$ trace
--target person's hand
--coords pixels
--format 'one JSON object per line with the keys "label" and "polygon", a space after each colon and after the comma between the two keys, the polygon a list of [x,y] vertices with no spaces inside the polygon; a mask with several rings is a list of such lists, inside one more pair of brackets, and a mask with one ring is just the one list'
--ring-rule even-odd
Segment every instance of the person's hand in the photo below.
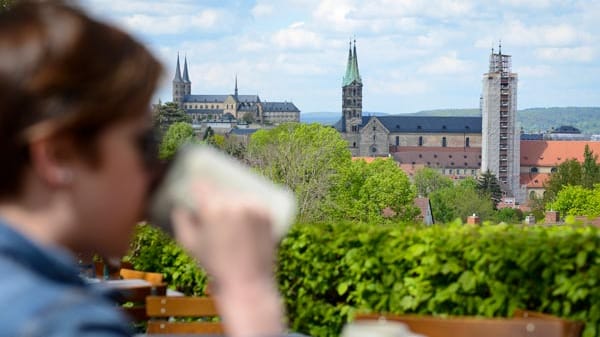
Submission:
{"label": "person's hand", "polygon": [[208,182],[199,182],[191,186],[193,201],[196,205],[197,213],[183,208],[175,208],[172,214],[175,238],[200,261],[205,270],[214,278],[215,285],[214,293],[229,334],[233,336],[243,336],[276,335],[282,332],[282,311],[273,276],[273,269],[276,245],[266,209],[250,196],[220,189]]}

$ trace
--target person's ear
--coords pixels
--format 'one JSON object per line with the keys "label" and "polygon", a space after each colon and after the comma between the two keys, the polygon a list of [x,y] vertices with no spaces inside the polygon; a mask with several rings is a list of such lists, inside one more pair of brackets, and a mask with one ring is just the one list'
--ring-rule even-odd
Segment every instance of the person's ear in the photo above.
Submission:
{"label": "person's ear", "polygon": [[29,146],[31,164],[33,170],[39,177],[43,181],[51,187],[64,187],[70,185],[73,180],[73,170],[72,163],[69,159],[73,157],[74,147],[69,141],[55,137],[48,137],[33,141]]}

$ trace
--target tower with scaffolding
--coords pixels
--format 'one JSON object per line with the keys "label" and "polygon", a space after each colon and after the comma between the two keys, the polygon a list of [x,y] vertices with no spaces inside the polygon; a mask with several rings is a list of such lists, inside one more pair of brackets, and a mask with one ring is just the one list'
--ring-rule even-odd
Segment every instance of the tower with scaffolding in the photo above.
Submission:
{"label": "tower with scaffolding", "polygon": [[489,63],[489,72],[483,75],[483,87],[481,99],[482,125],[482,159],[481,172],[489,170],[497,177],[505,197],[513,198],[517,201],[523,201],[523,194],[519,185],[520,169],[519,163],[520,155],[520,142],[516,116],[517,110],[517,91],[518,75],[512,72],[510,55],[502,54],[501,44],[496,54],[492,48]]}

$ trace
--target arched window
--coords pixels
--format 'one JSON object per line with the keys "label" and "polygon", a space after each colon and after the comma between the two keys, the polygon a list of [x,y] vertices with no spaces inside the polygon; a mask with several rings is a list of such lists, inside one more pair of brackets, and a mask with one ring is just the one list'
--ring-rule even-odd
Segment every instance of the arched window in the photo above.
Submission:
{"label": "arched window", "polygon": [[529,195],[529,199],[531,200],[536,199],[536,195],[535,191],[531,190],[533,191],[530,191]]}
{"label": "arched window", "polygon": [[447,145],[447,139],[448,138],[444,137],[442,139],[442,147],[446,147]]}
{"label": "arched window", "polygon": [[532,167],[530,170],[531,173],[538,173],[538,168],[536,167]]}
{"label": "arched window", "polygon": [[556,173],[557,172],[557,168],[556,167],[552,167],[554,168],[551,168],[551,173]]}
{"label": "arched window", "polygon": [[371,149],[371,152],[375,153],[376,151],[377,153],[377,149],[374,145]]}
{"label": "arched window", "polygon": [[398,146],[399,146],[400,142],[399,136],[396,136],[395,139],[395,145]]}
{"label": "arched window", "polygon": [[465,147],[470,147],[470,139],[471,138],[467,137],[465,139]]}
{"label": "arched window", "polygon": [[418,143],[419,146],[423,146],[423,137],[421,136],[419,136]]}
{"label": "arched window", "polygon": [[356,148],[356,142],[353,142],[353,148]]}

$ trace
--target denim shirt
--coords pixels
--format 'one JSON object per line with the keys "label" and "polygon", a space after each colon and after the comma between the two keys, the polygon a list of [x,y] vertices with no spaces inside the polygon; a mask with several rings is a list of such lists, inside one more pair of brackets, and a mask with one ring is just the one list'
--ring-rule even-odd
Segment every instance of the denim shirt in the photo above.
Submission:
{"label": "denim shirt", "polygon": [[39,246],[8,226],[1,218],[0,221],[0,337],[114,337],[131,336],[130,325],[106,292],[85,283],[78,275],[75,259],[65,251]]}

